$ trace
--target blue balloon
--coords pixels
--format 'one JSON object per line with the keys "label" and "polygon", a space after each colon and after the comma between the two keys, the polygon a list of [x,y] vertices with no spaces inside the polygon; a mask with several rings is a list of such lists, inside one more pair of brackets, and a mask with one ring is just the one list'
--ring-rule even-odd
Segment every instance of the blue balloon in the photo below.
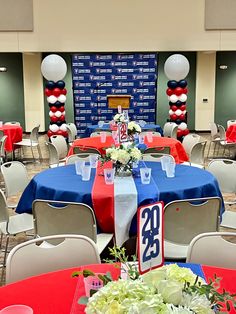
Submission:
{"label": "blue balloon", "polygon": [[46,88],[48,88],[50,90],[54,89],[56,86],[56,84],[52,81],[48,81],[46,84]]}
{"label": "blue balloon", "polygon": [[56,82],[56,86],[60,89],[63,89],[65,86],[65,82],[61,80]]}
{"label": "blue balloon", "polygon": [[179,107],[183,104],[186,104],[178,100],[175,104],[178,108]]}
{"label": "blue balloon", "polygon": [[167,82],[167,86],[172,89],[174,89],[179,86],[178,85],[177,81],[173,80],[171,80]]}
{"label": "blue balloon", "polygon": [[185,88],[187,85],[187,81],[185,80],[181,80],[178,82],[178,86],[182,88]]}

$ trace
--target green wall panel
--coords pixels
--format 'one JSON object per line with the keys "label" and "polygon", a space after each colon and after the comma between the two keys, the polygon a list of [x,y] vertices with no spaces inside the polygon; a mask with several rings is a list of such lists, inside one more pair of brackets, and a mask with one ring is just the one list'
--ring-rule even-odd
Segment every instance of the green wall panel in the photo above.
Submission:
{"label": "green wall panel", "polygon": [[[169,104],[166,93],[168,79],[164,72],[164,66],[165,62],[169,56],[175,54],[175,52],[160,52],[158,55],[158,73],[157,96],[157,123],[163,126],[169,117]],[[176,53],[184,55],[188,60],[190,64],[190,70],[188,75],[186,79],[188,83],[188,98],[186,103],[187,105],[187,123],[190,130],[195,130],[195,98],[196,76],[196,52],[176,52]]]}
{"label": "green wall panel", "polygon": [[0,53],[0,66],[7,67],[7,72],[0,72],[0,120],[4,122],[9,121],[15,120],[20,122],[24,130],[25,127],[24,101],[23,76],[23,72],[22,53]]}
{"label": "green wall panel", "polygon": [[[226,129],[227,120],[236,119],[236,52],[218,52],[216,56],[216,85],[215,92],[216,90],[215,97],[215,123],[223,125]],[[218,67],[221,65],[227,65],[228,67],[227,69],[223,70]]]}

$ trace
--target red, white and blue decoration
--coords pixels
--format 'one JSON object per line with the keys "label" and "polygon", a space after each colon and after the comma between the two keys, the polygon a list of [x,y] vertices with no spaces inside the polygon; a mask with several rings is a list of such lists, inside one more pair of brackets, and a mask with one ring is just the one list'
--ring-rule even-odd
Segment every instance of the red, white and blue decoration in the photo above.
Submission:
{"label": "red, white and blue decoration", "polygon": [[168,97],[170,109],[169,110],[169,114],[170,118],[167,120],[170,122],[175,122],[178,126],[177,136],[179,140],[190,132],[187,127],[186,107],[187,95],[188,91],[187,86],[187,82],[185,78],[188,74],[190,66],[188,61],[186,57],[180,54],[174,54],[169,57],[166,61],[164,67],[165,75],[170,79],[167,83],[167,87],[166,93]]}
{"label": "red, white and blue decoration", "polygon": [[124,123],[118,123],[118,127],[119,141],[120,143],[127,142],[128,140],[128,123],[122,122]]}
{"label": "red, white and blue decoration", "polygon": [[148,123],[155,124],[156,119],[157,95],[157,53],[121,53],[91,54],[72,54],[73,95],[74,93],[75,120],[79,136],[83,137],[87,127],[98,123],[98,120],[111,121],[114,114],[114,109],[108,108],[107,99],[107,95],[131,95],[129,113],[131,120],[144,120]]}
{"label": "red, white and blue decoration", "polygon": [[163,202],[158,202],[140,207],[138,209],[138,251],[139,271],[141,274],[146,272],[152,269],[162,266],[164,262],[164,256],[163,249],[164,245],[163,234]]}
{"label": "red, white and blue decoration", "polygon": [[57,55],[52,54],[44,58],[41,65],[41,71],[43,75],[48,81],[46,84],[45,93],[50,109],[49,113],[50,121],[49,129],[47,133],[49,138],[53,135],[61,135],[65,137],[68,137],[65,118],[65,107],[66,97],[67,91],[65,87],[65,82],[62,80],[66,74],[67,70],[67,66],[63,58]]}

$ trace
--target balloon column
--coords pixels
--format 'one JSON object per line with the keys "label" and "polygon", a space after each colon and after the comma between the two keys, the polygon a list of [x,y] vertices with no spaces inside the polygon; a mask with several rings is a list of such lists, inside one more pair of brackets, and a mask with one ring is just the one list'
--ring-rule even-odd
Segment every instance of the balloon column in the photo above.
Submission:
{"label": "balloon column", "polygon": [[65,76],[67,71],[67,67],[66,63],[63,58],[58,55],[52,54],[44,58],[41,64],[41,70],[43,77],[49,81],[46,84],[45,93],[50,109],[49,114],[50,118],[50,122],[49,129],[47,133],[49,138],[53,135],[62,135],[66,138],[68,136],[67,131],[65,117],[65,110],[64,106],[65,104],[67,91],[65,88],[65,82],[62,80]]}
{"label": "balloon column", "polygon": [[178,127],[177,135],[178,139],[183,139],[181,138],[189,133],[186,122],[186,105],[188,89],[187,88],[187,82],[184,78],[188,75],[189,69],[189,63],[186,57],[180,54],[174,54],[169,57],[166,61],[164,65],[164,69],[165,73],[169,80],[167,83],[168,89],[167,87],[166,93],[168,96],[170,108],[169,113],[170,117],[167,121],[177,123]]}

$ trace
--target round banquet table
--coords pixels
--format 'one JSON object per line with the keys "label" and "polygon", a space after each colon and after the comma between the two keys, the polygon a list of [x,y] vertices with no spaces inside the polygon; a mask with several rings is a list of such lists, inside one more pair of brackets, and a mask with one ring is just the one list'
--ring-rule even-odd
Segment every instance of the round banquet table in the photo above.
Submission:
{"label": "round banquet table", "polygon": [[236,124],[233,124],[229,126],[226,131],[226,138],[227,142],[236,142]]}
{"label": "round banquet table", "polygon": [[5,145],[5,150],[8,152],[12,152],[14,149],[14,143],[20,142],[22,140],[22,136],[23,132],[22,127],[17,125],[3,125],[0,129],[1,130],[4,132],[4,135],[7,135],[7,139]]}
{"label": "round banquet table", "polygon": [[[146,146],[147,148],[151,147],[160,146],[166,146],[170,147],[170,153],[175,159],[176,163],[182,163],[186,161],[188,161],[188,157],[181,142],[173,138],[161,137],[154,136],[152,142],[148,142],[146,136],[145,139],[145,143],[144,147]],[[92,137],[80,139],[75,140],[72,145],[69,151],[68,156],[73,154],[74,152],[74,147],[86,148],[87,147],[94,148],[98,149],[101,154],[104,155],[105,153],[105,149],[114,145],[114,142],[112,137],[111,136],[107,136],[106,138],[106,142],[102,144],[99,136],[96,137]]]}
{"label": "round banquet table", "polygon": [[[129,237],[130,225],[132,226],[131,233],[136,235],[136,220],[135,215],[139,206],[150,204],[158,201],[162,201],[166,204],[174,200],[217,196],[222,197],[218,184],[214,176],[207,171],[194,167],[182,165],[176,165],[176,173],[174,178],[167,178],[164,171],[162,171],[160,162],[140,162],[141,166],[146,166],[152,168],[152,176],[150,184],[143,186],[138,170],[136,176],[124,178],[116,177],[113,185],[105,185],[104,178],[101,174],[102,170],[100,167],[91,170],[91,177],[89,181],[82,181],[81,176],[75,174],[75,165],[70,165],[48,169],[36,175],[30,182],[23,193],[16,209],[16,213],[32,213],[32,203],[35,199],[56,200],[60,201],[81,202],[91,206],[94,210],[98,226],[103,232],[115,232],[116,240],[120,245],[126,241]],[[222,201],[221,216],[224,210],[224,206]]]}
{"label": "round banquet table", "polygon": [[[62,270],[48,273],[32,277],[1,287],[0,288],[0,309],[13,304],[22,304],[30,306],[33,310],[34,314],[80,314],[84,313],[85,305],[79,305],[77,302],[80,297],[85,295],[83,280],[81,276],[72,278],[71,274],[75,271],[83,269],[89,269],[95,272],[102,272],[110,271],[112,276],[113,280],[117,279],[120,273],[119,269],[107,264],[102,264],[98,265],[90,265]],[[178,263],[180,266],[190,268],[195,274],[200,276],[208,282],[210,279],[214,280],[214,275],[221,278],[219,291],[222,292],[223,288],[231,294],[236,293],[236,287],[235,283],[236,279],[236,270],[196,264],[190,264]],[[229,313],[230,314],[236,313],[232,309]],[[226,310],[224,307],[222,310]]]}
{"label": "round banquet table", "polygon": [[[94,132],[98,129],[103,131],[107,131],[110,130],[110,126],[109,123],[104,123],[104,124],[101,128],[98,124],[94,125],[91,125],[86,128],[85,132],[83,137],[88,137]],[[162,135],[163,135],[163,131],[160,125],[152,124],[146,124],[142,127],[142,131],[154,131],[158,132]]]}

